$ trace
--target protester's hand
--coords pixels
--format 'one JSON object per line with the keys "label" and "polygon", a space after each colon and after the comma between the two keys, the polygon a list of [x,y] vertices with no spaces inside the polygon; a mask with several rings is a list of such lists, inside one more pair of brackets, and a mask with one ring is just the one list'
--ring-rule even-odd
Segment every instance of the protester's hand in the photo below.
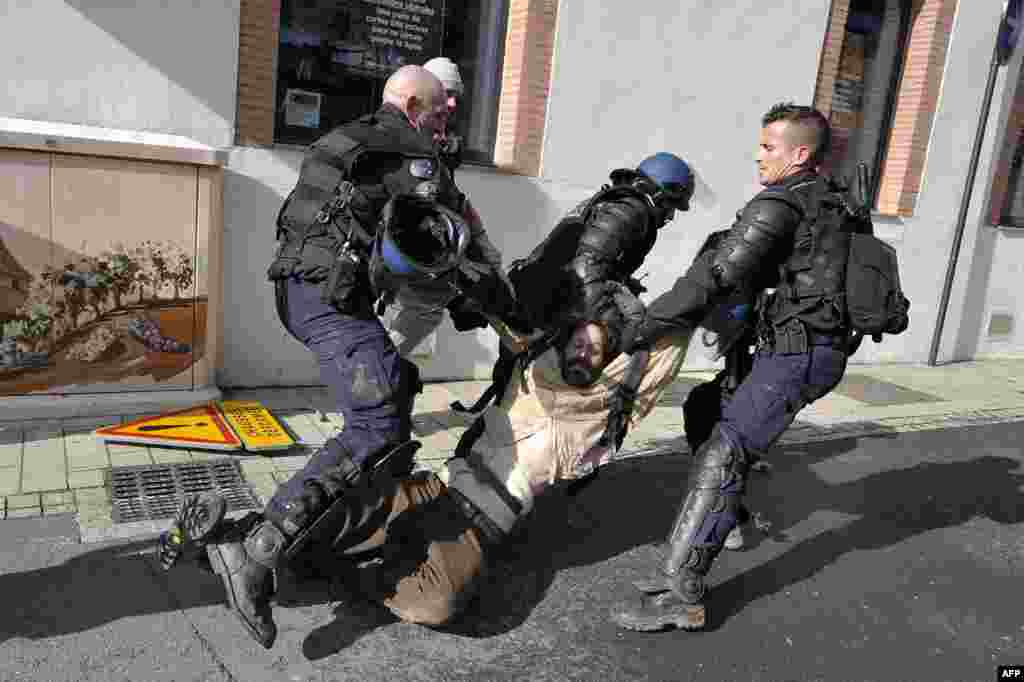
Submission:
{"label": "protester's hand", "polygon": [[620,383],[609,397],[609,413],[606,428],[599,441],[601,446],[613,445],[616,451],[620,449],[627,433],[637,395],[635,390]]}

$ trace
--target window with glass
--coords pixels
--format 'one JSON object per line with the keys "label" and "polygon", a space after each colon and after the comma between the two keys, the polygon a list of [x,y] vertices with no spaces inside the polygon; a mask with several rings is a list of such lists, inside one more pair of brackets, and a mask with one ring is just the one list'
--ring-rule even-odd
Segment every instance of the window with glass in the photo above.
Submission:
{"label": "window with glass", "polygon": [[1002,151],[1004,159],[999,173],[1004,174],[1002,178],[996,178],[996,184],[1005,183],[1002,195],[996,197],[998,202],[993,221],[1000,225],[1020,228],[1024,227],[1024,178],[1021,171],[1024,165],[1024,114],[1024,82],[1018,82]]}
{"label": "window with glass", "polygon": [[486,163],[493,162],[508,0],[282,0],[274,134],[275,142],[306,145],[334,127],[376,110],[380,105],[384,83],[390,74],[404,64],[422,64],[435,56],[446,56],[458,65],[465,89],[450,127],[464,139],[465,160]]}
{"label": "window with glass", "polygon": [[843,46],[833,92],[831,118],[834,146],[828,168],[836,177],[854,180],[858,163],[865,163],[871,172],[872,184],[871,205],[876,205],[880,176],[893,123],[893,115],[905,55],[911,16],[911,0],[851,0],[843,40]]}

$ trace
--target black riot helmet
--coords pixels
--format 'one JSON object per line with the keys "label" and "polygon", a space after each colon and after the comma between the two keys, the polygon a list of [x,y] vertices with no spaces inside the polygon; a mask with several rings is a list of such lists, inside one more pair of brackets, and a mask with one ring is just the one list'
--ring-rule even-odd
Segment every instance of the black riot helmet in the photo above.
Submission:
{"label": "black riot helmet", "polygon": [[670,220],[675,210],[687,211],[694,191],[694,179],[690,167],[684,160],[673,154],[666,152],[659,152],[644,159],[635,170],[629,169],[620,169],[612,172],[610,178],[614,184],[631,184],[649,197],[654,207],[661,210],[665,221]]}
{"label": "black riot helmet", "polygon": [[462,264],[470,238],[470,228],[463,217],[446,207],[417,195],[397,195],[388,202],[382,211],[381,221],[372,245],[369,267],[370,282],[377,295],[398,290],[411,285],[448,278],[454,283],[457,268]]}

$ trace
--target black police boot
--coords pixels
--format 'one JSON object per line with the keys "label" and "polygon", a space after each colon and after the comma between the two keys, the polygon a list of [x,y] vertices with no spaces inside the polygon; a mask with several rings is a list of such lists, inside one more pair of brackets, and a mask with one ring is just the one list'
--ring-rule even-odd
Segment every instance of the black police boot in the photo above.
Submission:
{"label": "black police boot", "polygon": [[640,606],[614,614],[613,618],[618,625],[626,629],[638,631],[658,631],[673,627],[685,630],[699,630],[704,628],[706,623],[706,610],[703,602],[706,591],[705,577],[714,559],[721,550],[721,545],[704,545],[691,548],[687,565],[675,575],[665,575],[650,581],[638,581],[633,584],[643,595]]}
{"label": "black police boot", "polygon": [[284,533],[269,521],[263,520],[250,529],[244,536],[240,533],[230,534],[216,542],[207,545],[206,550],[214,572],[220,575],[226,591],[229,605],[249,633],[263,646],[269,649],[276,639],[277,627],[273,620],[270,601],[275,591],[274,570],[287,545],[287,539]]}
{"label": "black police boot", "polygon": [[746,516],[740,500],[744,490],[748,467],[744,453],[716,425],[710,436],[698,450],[694,467],[691,471],[688,492],[679,509],[667,542],[666,556],[654,580],[634,583],[643,594],[640,606],[613,614],[612,619],[623,628],[641,631],[658,631],[672,626],[687,630],[702,630],[706,622],[704,599],[706,590],[705,578],[722,548],[729,533]]}

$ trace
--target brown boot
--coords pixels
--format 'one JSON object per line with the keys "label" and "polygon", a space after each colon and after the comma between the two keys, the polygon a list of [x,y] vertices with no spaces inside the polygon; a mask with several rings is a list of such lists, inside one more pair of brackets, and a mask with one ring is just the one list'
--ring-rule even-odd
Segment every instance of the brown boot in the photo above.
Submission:
{"label": "brown boot", "polygon": [[286,543],[285,535],[267,520],[254,527],[245,537],[225,538],[223,542],[206,545],[207,553],[214,571],[221,577],[225,587],[229,605],[249,633],[263,646],[269,649],[276,639],[277,627],[273,620],[270,601],[275,591],[274,569]]}

